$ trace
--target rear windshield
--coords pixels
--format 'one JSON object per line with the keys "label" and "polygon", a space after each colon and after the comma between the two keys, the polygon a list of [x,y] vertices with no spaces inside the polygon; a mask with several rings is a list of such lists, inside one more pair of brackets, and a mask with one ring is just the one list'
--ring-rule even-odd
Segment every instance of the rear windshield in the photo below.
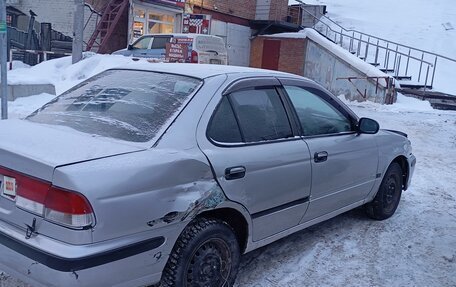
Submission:
{"label": "rear windshield", "polygon": [[159,131],[167,124],[189,99],[191,94],[201,85],[201,80],[183,76],[143,71],[127,70],[108,70],[80,84],[53,100],[31,115],[26,119],[31,121],[46,124],[66,126],[86,133],[133,142],[147,142],[154,138]]}
{"label": "rear windshield", "polygon": [[225,49],[225,45],[222,39],[217,37],[203,36],[199,36],[197,37],[196,38],[196,44],[195,44],[197,49],[203,51],[212,51],[223,52]]}

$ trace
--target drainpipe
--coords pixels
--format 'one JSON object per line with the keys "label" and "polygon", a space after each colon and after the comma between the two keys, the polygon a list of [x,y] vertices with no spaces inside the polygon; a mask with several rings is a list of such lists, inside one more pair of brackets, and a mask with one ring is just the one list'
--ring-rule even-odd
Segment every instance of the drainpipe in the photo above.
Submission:
{"label": "drainpipe", "polygon": [[75,8],[74,12],[73,33],[72,59],[72,63],[74,64],[82,60],[83,54],[82,56],[83,50],[83,41],[84,19],[84,4],[85,4],[84,0],[74,0]]}

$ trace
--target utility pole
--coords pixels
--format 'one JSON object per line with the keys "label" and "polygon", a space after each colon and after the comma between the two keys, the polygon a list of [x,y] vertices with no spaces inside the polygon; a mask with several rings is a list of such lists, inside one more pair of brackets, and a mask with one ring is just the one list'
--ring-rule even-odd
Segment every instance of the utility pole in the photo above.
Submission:
{"label": "utility pole", "polygon": [[73,34],[72,57],[72,64],[76,63],[82,60],[83,46],[83,41],[84,19],[84,0],[74,0],[75,8],[74,17]]}
{"label": "utility pole", "polygon": [[6,0],[0,0],[0,68],[1,78],[0,83],[1,87],[0,91],[1,91],[1,120],[7,119],[7,107],[8,109],[7,102],[8,98],[7,91],[7,34],[6,11]]}

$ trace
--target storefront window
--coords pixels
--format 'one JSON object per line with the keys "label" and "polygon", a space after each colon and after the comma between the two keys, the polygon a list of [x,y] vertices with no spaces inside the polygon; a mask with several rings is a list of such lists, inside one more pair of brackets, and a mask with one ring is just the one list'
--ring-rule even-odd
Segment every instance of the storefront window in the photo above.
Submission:
{"label": "storefront window", "polygon": [[131,15],[131,20],[132,26],[130,32],[133,41],[146,34],[168,34],[180,31],[182,13],[181,8],[172,9],[168,7],[162,8],[158,5],[147,5],[137,4],[133,0],[134,5],[133,8],[133,12]]}
{"label": "storefront window", "polygon": [[174,17],[170,15],[163,14],[152,12],[153,13],[149,13],[148,21],[148,25],[149,33],[173,33],[174,29]]}
{"label": "storefront window", "polygon": [[145,18],[145,11],[141,9],[136,9],[134,10],[135,18]]}
{"label": "storefront window", "polygon": [[134,9],[134,13],[133,32],[133,37],[136,39],[140,37],[145,34],[145,28],[146,18],[145,20],[146,15],[145,10],[139,9]]}

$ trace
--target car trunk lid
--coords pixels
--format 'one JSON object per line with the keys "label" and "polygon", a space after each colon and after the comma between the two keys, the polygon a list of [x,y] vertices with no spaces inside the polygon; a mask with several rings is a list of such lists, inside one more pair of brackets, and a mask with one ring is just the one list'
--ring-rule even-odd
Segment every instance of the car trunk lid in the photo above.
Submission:
{"label": "car trunk lid", "polygon": [[47,181],[52,181],[52,175],[55,167],[125,153],[139,151],[145,149],[144,144],[142,146],[118,140],[96,136],[76,131],[69,128],[34,123],[26,120],[8,120],[0,123],[0,135],[2,140],[0,142],[0,166],[31,176]]}
{"label": "car trunk lid", "polygon": [[[144,150],[144,146],[137,146],[122,141],[101,137],[97,137],[70,129],[70,128],[39,124],[23,120],[10,120],[0,122],[0,133],[1,137],[0,150],[0,219],[23,227],[25,222],[31,222],[29,217],[34,216],[27,212],[18,208],[15,193],[15,188],[24,188],[30,181],[39,185],[50,185],[52,182],[54,169],[57,167],[121,154]],[[39,197],[39,190],[35,196]]]}

